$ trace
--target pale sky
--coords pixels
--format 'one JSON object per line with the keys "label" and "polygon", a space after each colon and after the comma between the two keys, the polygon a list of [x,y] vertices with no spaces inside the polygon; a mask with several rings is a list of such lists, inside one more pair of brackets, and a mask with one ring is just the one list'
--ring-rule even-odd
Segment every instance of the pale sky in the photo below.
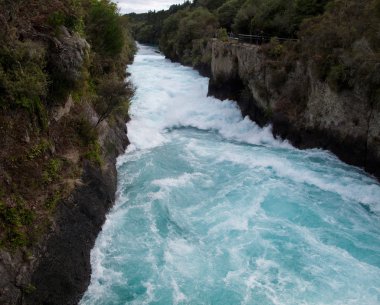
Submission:
{"label": "pale sky", "polygon": [[184,0],[113,0],[113,2],[117,3],[121,13],[129,13],[134,12],[139,13],[146,12],[150,10],[152,11],[157,10],[168,9],[171,5],[176,4],[181,4],[186,1]]}

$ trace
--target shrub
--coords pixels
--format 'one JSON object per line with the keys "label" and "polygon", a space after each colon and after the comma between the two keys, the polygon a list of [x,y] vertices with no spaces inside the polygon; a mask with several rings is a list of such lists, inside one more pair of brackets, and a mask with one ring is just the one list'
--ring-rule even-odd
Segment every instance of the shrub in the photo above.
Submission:
{"label": "shrub", "polygon": [[94,142],[96,143],[91,144],[89,149],[85,155],[83,157],[90,161],[99,166],[101,166],[103,162],[102,159],[101,154],[101,150],[100,146],[98,142]]}
{"label": "shrub", "polygon": [[[376,78],[376,67],[379,62],[378,56],[380,48],[380,41],[376,25],[380,22],[379,16],[377,16],[375,8],[378,0],[362,1],[348,0],[346,1],[334,0],[329,2],[323,15],[306,20],[303,24],[300,31],[302,50],[303,56],[305,60],[313,59],[316,69],[318,77],[322,80],[326,80],[331,88],[337,92],[345,88],[352,88],[354,84],[360,84],[363,90],[367,91],[368,97],[380,85]],[[375,67],[375,69],[367,68],[370,66]],[[370,61],[373,65],[367,65]]]}
{"label": "shrub", "polygon": [[114,56],[120,54],[124,45],[124,40],[123,31],[120,18],[119,17],[116,4],[113,3],[109,0],[93,0],[91,3],[90,9],[86,23],[86,32],[93,48],[97,52],[110,56]]}
{"label": "shrub", "polygon": [[216,38],[218,38],[220,40],[225,42],[228,41],[228,34],[226,29],[224,28],[219,28],[216,33]]}
{"label": "shrub", "polygon": [[63,164],[61,160],[56,158],[54,158],[50,160],[46,168],[43,173],[43,181],[47,184],[51,183],[55,180],[60,177],[60,172],[62,168]]}
{"label": "shrub", "polygon": [[98,97],[94,104],[96,110],[99,115],[97,125],[105,119],[109,117],[112,113],[122,105],[128,102],[134,93],[134,90],[131,84],[119,79],[114,75],[112,75],[106,79],[102,80],[98,87]]}
{"label": "shrub", "polygon": [[54,29],[58,29],[58,27],[65,25],[65,21],[66,17],[64,13],[60,11],[55,11],[51,16],[50,14],[48,22]]}
{"label": "shrub", "polygon": [[272,37],[270,41],[269,48],[269,55],[273,58],[278,58],[285,54],[285,47],[279,41],[277,37]]}
{"label": "shrub", "polygon": [[58,203],[62,198],[61,192],[60,191],[56,191],[51,195],[49,196],[45,203],[46,208],[50,210],[54,210]]}
{"label": "shrub", "polygon": [[80,119],[76,121],[75,128],[76,131],[81,141],[84,146],[87,146],[96,141],[98,136],[96,130],[88,120],[84,118],[80,118]]}
{"label": "shrub", "polygon": [[46,64],[45,59],[45,51],[43,47],[37,43],[29,41],[15,43],[12,47],[4,45],[0,47],[0,94],[0,104],[4,106],[11,106],[16,107],[21,106],[28,109],[33,109],[35,101],[39,100],[47,95],[48,75],[43,71]]}
{"label": "shrub", "polygon": [[32,147],[30,151],[27,156],[27,157],[29,160],[33,160],[41,157],[48,151],[50,147],[50,143],[49,141],[45,139],[41,139],[39,143]]}
{"label": "shrub", "polygon": [[13,248],[21,247],[26,245],[28,241],[28,238],[24,227],[31,224],[34,219],[34,213],[29,209],[25,207],[23,200],[19,198],[15,198],[15,202],[16,202],[14,206],[5,204],[4,202],[0,201],[0,227],[3,234],[0,235],[0,245],[5,246],[3,245]]}

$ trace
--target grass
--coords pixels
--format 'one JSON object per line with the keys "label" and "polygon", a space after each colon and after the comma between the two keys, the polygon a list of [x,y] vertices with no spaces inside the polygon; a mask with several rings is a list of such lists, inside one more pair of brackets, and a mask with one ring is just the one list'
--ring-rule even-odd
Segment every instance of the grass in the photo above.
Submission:
{"label": "grass", "polygon": [[0,227],[4,233],[0,237],[0,246],[6,246],[12,249],[28,245],[27,227],[33,223],[35,217],[35,213],[31,210],[25,206],[25,202],[19,197],[15,197],[16,204],[10,205],[6,204],[2,201],[0,201]]}
{"label": "grass", "polygon": [[103,162],[101,155],[101,150],[100,146],[98,142],[95,142],[91,145],[90,146],[88,152],[84,154],[84,158],[99,166],[102,166]]}
{"label": "grass", "polygon": [[44,170],[42,175],[44,183],[47,184],[51,183],[58,179],[60,176],[60,172],[62,168],[63,164],[62,160],[61,160],[57,158],[54,158],[50,160],[45,170]]}
{"label": "grass", "polygon": [[60,191],[56,191],[46,200],[45,204],[46,208],[48,208],[50,210],[54,210],[56,207],[58,203],[62,198],[62,195]]}
{"label": "grass", "polygon": [[36,159],[42,156],[47,152],[50,147],[50,142],[47,140],[43,138],[42,138],[39,143],[32,147],[30,151],[27,156],[27,159],[32,160]]}

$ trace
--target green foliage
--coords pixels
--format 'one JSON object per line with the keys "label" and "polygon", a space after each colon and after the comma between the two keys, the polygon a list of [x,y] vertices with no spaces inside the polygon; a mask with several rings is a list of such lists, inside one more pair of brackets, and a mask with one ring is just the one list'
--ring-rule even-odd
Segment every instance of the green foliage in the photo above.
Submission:
{"label": "green foliage", "polygon": [[253,1],[246,1],[240,8],[237,12],[233,23],[231,27],[232,27],[233,31],[237,33],[247,33],[252,34],[252,32],[251,21],[255,13],[255,2]]}
{"label": "green foliage", "polygon": [[160,48],[164,53],[164,54],[170,58],[175,59],[179,57],[176,53],[176,48],[175,46],[177,38],[177,32],[181,19],[187,15],[188,11],[186,10],[182,10],[168,17],[164,22],[160,40]]}
{"label": "green foliage", "polygon": [[0,202],[0,227],[3,234],[0,235],[0,246],[8,246],[14,248],[21,247],[27,245],[28,239],[27,235],[25,231],[25,226],[29,225],[33,222],[34,218],[34,212],[29,209],[25,207],[25,203],[22,199],[17,197],[14,201],[15,201],[15,205],[8,205],[1,201]]}
{"label": "green foliage", "polygon": [[33,160],[41,157],[48,151],[50,147],[50,142],[45,139],[41,139],[41,141],[37,144],[31,148],[30,152],[28,153],[27,157],[29,160]]}
{"label": "green foliage", "polygon": [[194,10],[186,10],[180,11],[165,20],[160,42],[160,46],[164,53],[171,58],[175,59],[187,57],[188,62],[184,61],[187,63],[191,62],[191,54],[193,47],[193,40],[202,39],[214,37],[218,24],[216,17],[207,10],[203,8],[198,8]]}
{"label": "green foliage", "polygon": [[76,123],[75,129],[81,141],[83,146],[88,146],[96,141],[98,136],[96,129],[91,124],[89,121],[83,118],[80,118]]}
{"label": "green foliage", "polygon": [[380,24],[380,16],[377,15],[375,9],[377,0],[365,1],[346,0],[348,1],[334,0],[327,5],[326,11],[323,15],[306,20],[301,27],[300,35],[302,38],[302,54],[305,59],[312,59],[315,63],[317,75],[321,80],[326,80],[331,88],[336,91],[339,91],[346,88],[352,88],[354,84],[360,84],[362,90],[367,91],[368,96],[372,96],[373,91],[380,86],[380,59],[379,55],[380,49],[380,44],[379,31],[376,25]]}
{"label": "green foliage", "polygon": [[350,69],[342,64],[337,64],[339,65],[332,66],[327,77],[327,81],[331,89],[338,92],[346,88],[350,88],[351,87],[349,83],[350,79]]}
{"label": "green foliage", "polygon": [[212,51],[210,47],[208,45],[210,40],[206,39],[198,39],[193,41],[192,49],[187,64],[191,65],[194,67],[198,67],[201,69],[204,67],[210,66],[211,65],[212,55]]}
{"label": "green foliage", "polygon": [[81,117],[76,123],[76,130],[82,145],[87,151],[83,154],[84,158],[92,162],[97,165],[102,165],[101,148],[98,142],[98,136],[97,129],[87,120]]}
{"label": "green foliage", "polygon": [[14,107],[21,106],[28,109],[32,109],[35,102],[46,96],[47,92],[48,78],[44,70],[45,64],[45,50],[40,44],[30,41],[17,42],[12,46],[4,45],[0,46],[0,106],[6,107],[9,106]]}
{"label": "green foliage", "polygon": [[230,0],[226,2],[223,5],[218,8],[216,14],[218,18],[220,25],[230,31],[236,15],[239,9],[242,5],[243,4],[243,0]]}
{"label": "green foliage", "polygon": [[295,20],[298,21],[298,25],[304,19],[310,17],[318,15],[323,13],[326,5],[328,2],[328,0],[296,0],[294,10],[295,8]]}
{"label": "green foliage", "polygon": [[156,31],[153,25],[147,24],[146,24],[142,26],[141,27],[138,34],[137,39],[142,42],[149,43],[153,44],[155,42],[156,38],[155,31],[156,33]]}
{"label": "green foliage", "polygon": [[101,153],[101,148],[98,142],[95,142],[90,145],[89,149],[85,155],[84,156],[86,159],[99,166],[101,166],[103,162],[102,160]]}
{"label": "green foliage", "polygon": [[56,191],[52,194],[54,195],[49,196],[45,203],[46,208],[50,210],[54,210],[61,199],[62,199],[62,195],[60,191]]}
{"label": "green foliage", "polygon": [[60,26],[61,26],[65,25],[65,21],[66,17],[64,13],[60,11],[56,11],[56,12],[49,16],[49,20],[48,21],[50,25],[51,26],[55,29],[56,29]]}
{"label": "green foliage", "polygon": [[120,18],[119,17],[116,4],[113,3],[109,0],[93,0],[91,2],[90,11],[86,23],[86,30],[87,36],[95,52],[110,56],[114,56],[120,54],[124,45],[124,40],[123,31]]}
{"label": "green foliage", "polygon": [[109,117],[113,112],[123,107],[123,105],[128,104],[129,100],[134,94],[134,89],[130,83],[127,83],[123,80],[119,80],[116,75],[109,75],[106,79],[102,79],[98,87],[98,98],[95,100],[94,105],[96,110],[99,115],[97,125],[105,119]]}
{"label": "green foliage", "polygon": [[233,26],[234,31],[241,33],[251,33],[253,34],[262,32],[270,36],[295,36],[303,20],[310,17],[318,15],[323,13],[326,4],[329,0],[252,0],[246,0],[237,13]]}
{"label": "green foliage", "polygon": [[274,37],[272,37],[270,43],[268,47],[269,49],[269,54],[271,57],[276,59],[280,57],[285,54],[285,49],[284,45],[279,42],[278,38]]}
{"label": "green foliage", "polygon": [[133,13],[128,15],[132,29],[132,32],[136,40],[142,43],[153,44],[158,45],[162,32],[164,22],[168,17],[173,15],[179,11],[191,7],[191,2],[187,1],[182,4],[173,5],[167,10],[163,10],[155,12],[150,11],[147,13],[137,14]]}
{"label": "green foliage", "polygon": [[[76,162],[78,156],[86,158],[98,166],[102,164],[101,151],[96,128],[81,111],[85,108],[78,104],[85,99],[87,103],[95,102],[101,118],[106,119],[115,114],[114,121],[120,120],[116,115],[127,115],[130,96],[133,92],[130,85],[124,83],[126,65],[131,62],[136,49],[134,41],[130,34],[128,18],[120,16],[115,3],[110,0],[59,0],[49,1],[37,0],[30,4],[30,8],[22,6],[20,1],[0,1],[0,137],[4,139],[0,161],[2,170],[0,176],[0,246],[14,249],[30,245],[46,229],[49,217],[55,210],[57,203],[67,195],[66,189],[74,186],[68,178],[77,179],[81,173],[81,162]],[[51,119],[56,107],[62,104],[70,94],[75,98],[76,104],[71,110],[70,114],[58,121]],[[114,83],[122,84],[122,90],[104,90],[104,80],[110,80]],[[75,154],[73,164],[69,162],[65,163],[61,156],[71,153]],[[112,105],[112,112],[105,115],[100,105]],[[23,287],[25,293],[31,292],[34,287]],[[87,48],[83,38],[89,42],[92,48]],[[57,152],[52,148],[54,144],[58,148]]]}
{"label": "green foliage", "polygon": [[[264,34],[269,36],[288,37],[295,37],[301,23],[306,19],[323,13],[326,5],[330,0],[216,0],[195,0],[191,6],[185,3],[175,11],[167,11],[151,12],[144,14],[132,14],[129,16],[133,19],[135,36],[139,41],[152,43],[160,40],[160,47],[168,57],[175,59],[183,56],[181,55],[183,42],[178,42],[182,36],[184,41],[194,33],[191,22],[183,21],[190,15],[194,13],[193,17],[198,22],[203,25],[209,17],[204,11],[216,18],[220,26],[228,31],[233,31],[237,34]],[[205,35],[193,39],[208,38],[209,34],[206,27]],[[185,24],[189,27],[187,31],[180,28],[181,24]],[[175,30],[182,31],[181,35],[174,35]],[[190,50],[186,46],[185,50]],[[169,47],[165,48],[169,43]]]}
{"label": "green foliage", "polygon": [[59,27],[64,26],[73,31],[83,34],[83,17],[84,13],[83,8],[83,4],[87,2],[87,0],[59,0],[62,2],[56,1],[57,2],[52,1],[48,4],[46,10],[51,11],[48,15],[46,24],[52,27],[54,32],[57,34]]}
{"label": "green foliage", "polygon": [[217,30],[216,34],[216,38],[218,38],[220,40],[225,42],[228,41],[228,34],[226,29],[225,28],[221,28]]}
{"label": "green foliage", "polygon": [[[110,117],[108,121],[112,123],[113,123],[115,116],[122,119],[122,120],[126,121],[126,120],[129,116],[130,100],[130,96],[126,97],[128,98],[122,100],[115,108],[111,113]],[[129,94],[133,94],[135,93],[131,93]]]}
{"label": "green foliage", "polygon": [[63,163],[60,159],[56,158],[54,158],[50,160],[45,170],[44,170],[42,175],[44,183],[46,184],[50,184],[51,183],[60,177],[60,172],[62,169]]}

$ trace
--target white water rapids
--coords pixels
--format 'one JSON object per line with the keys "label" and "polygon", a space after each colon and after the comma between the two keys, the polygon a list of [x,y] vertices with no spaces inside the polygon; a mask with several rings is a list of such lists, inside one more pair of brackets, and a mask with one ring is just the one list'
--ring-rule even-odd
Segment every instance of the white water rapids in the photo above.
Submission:
{"label": "white water rapids", "polygon": [[118,199],[107,220],[92,252],[91,259],[93,270],[91,284],[80,305],[158,304],[273,305],[380,305],[380,185],[361,170],[343,163],[330,153],[316,149],[302,151],[274,138],[269,127],[261,129],[247,118],[243,118],[234,102],[207,97],[208,80],[189,68],[170,62],[151,48],[141,46],[133,64],[128,68],[137,90],[130,112],[132,119],[128,124],[128,134],[131,144],[126,153],[118,159]]}

